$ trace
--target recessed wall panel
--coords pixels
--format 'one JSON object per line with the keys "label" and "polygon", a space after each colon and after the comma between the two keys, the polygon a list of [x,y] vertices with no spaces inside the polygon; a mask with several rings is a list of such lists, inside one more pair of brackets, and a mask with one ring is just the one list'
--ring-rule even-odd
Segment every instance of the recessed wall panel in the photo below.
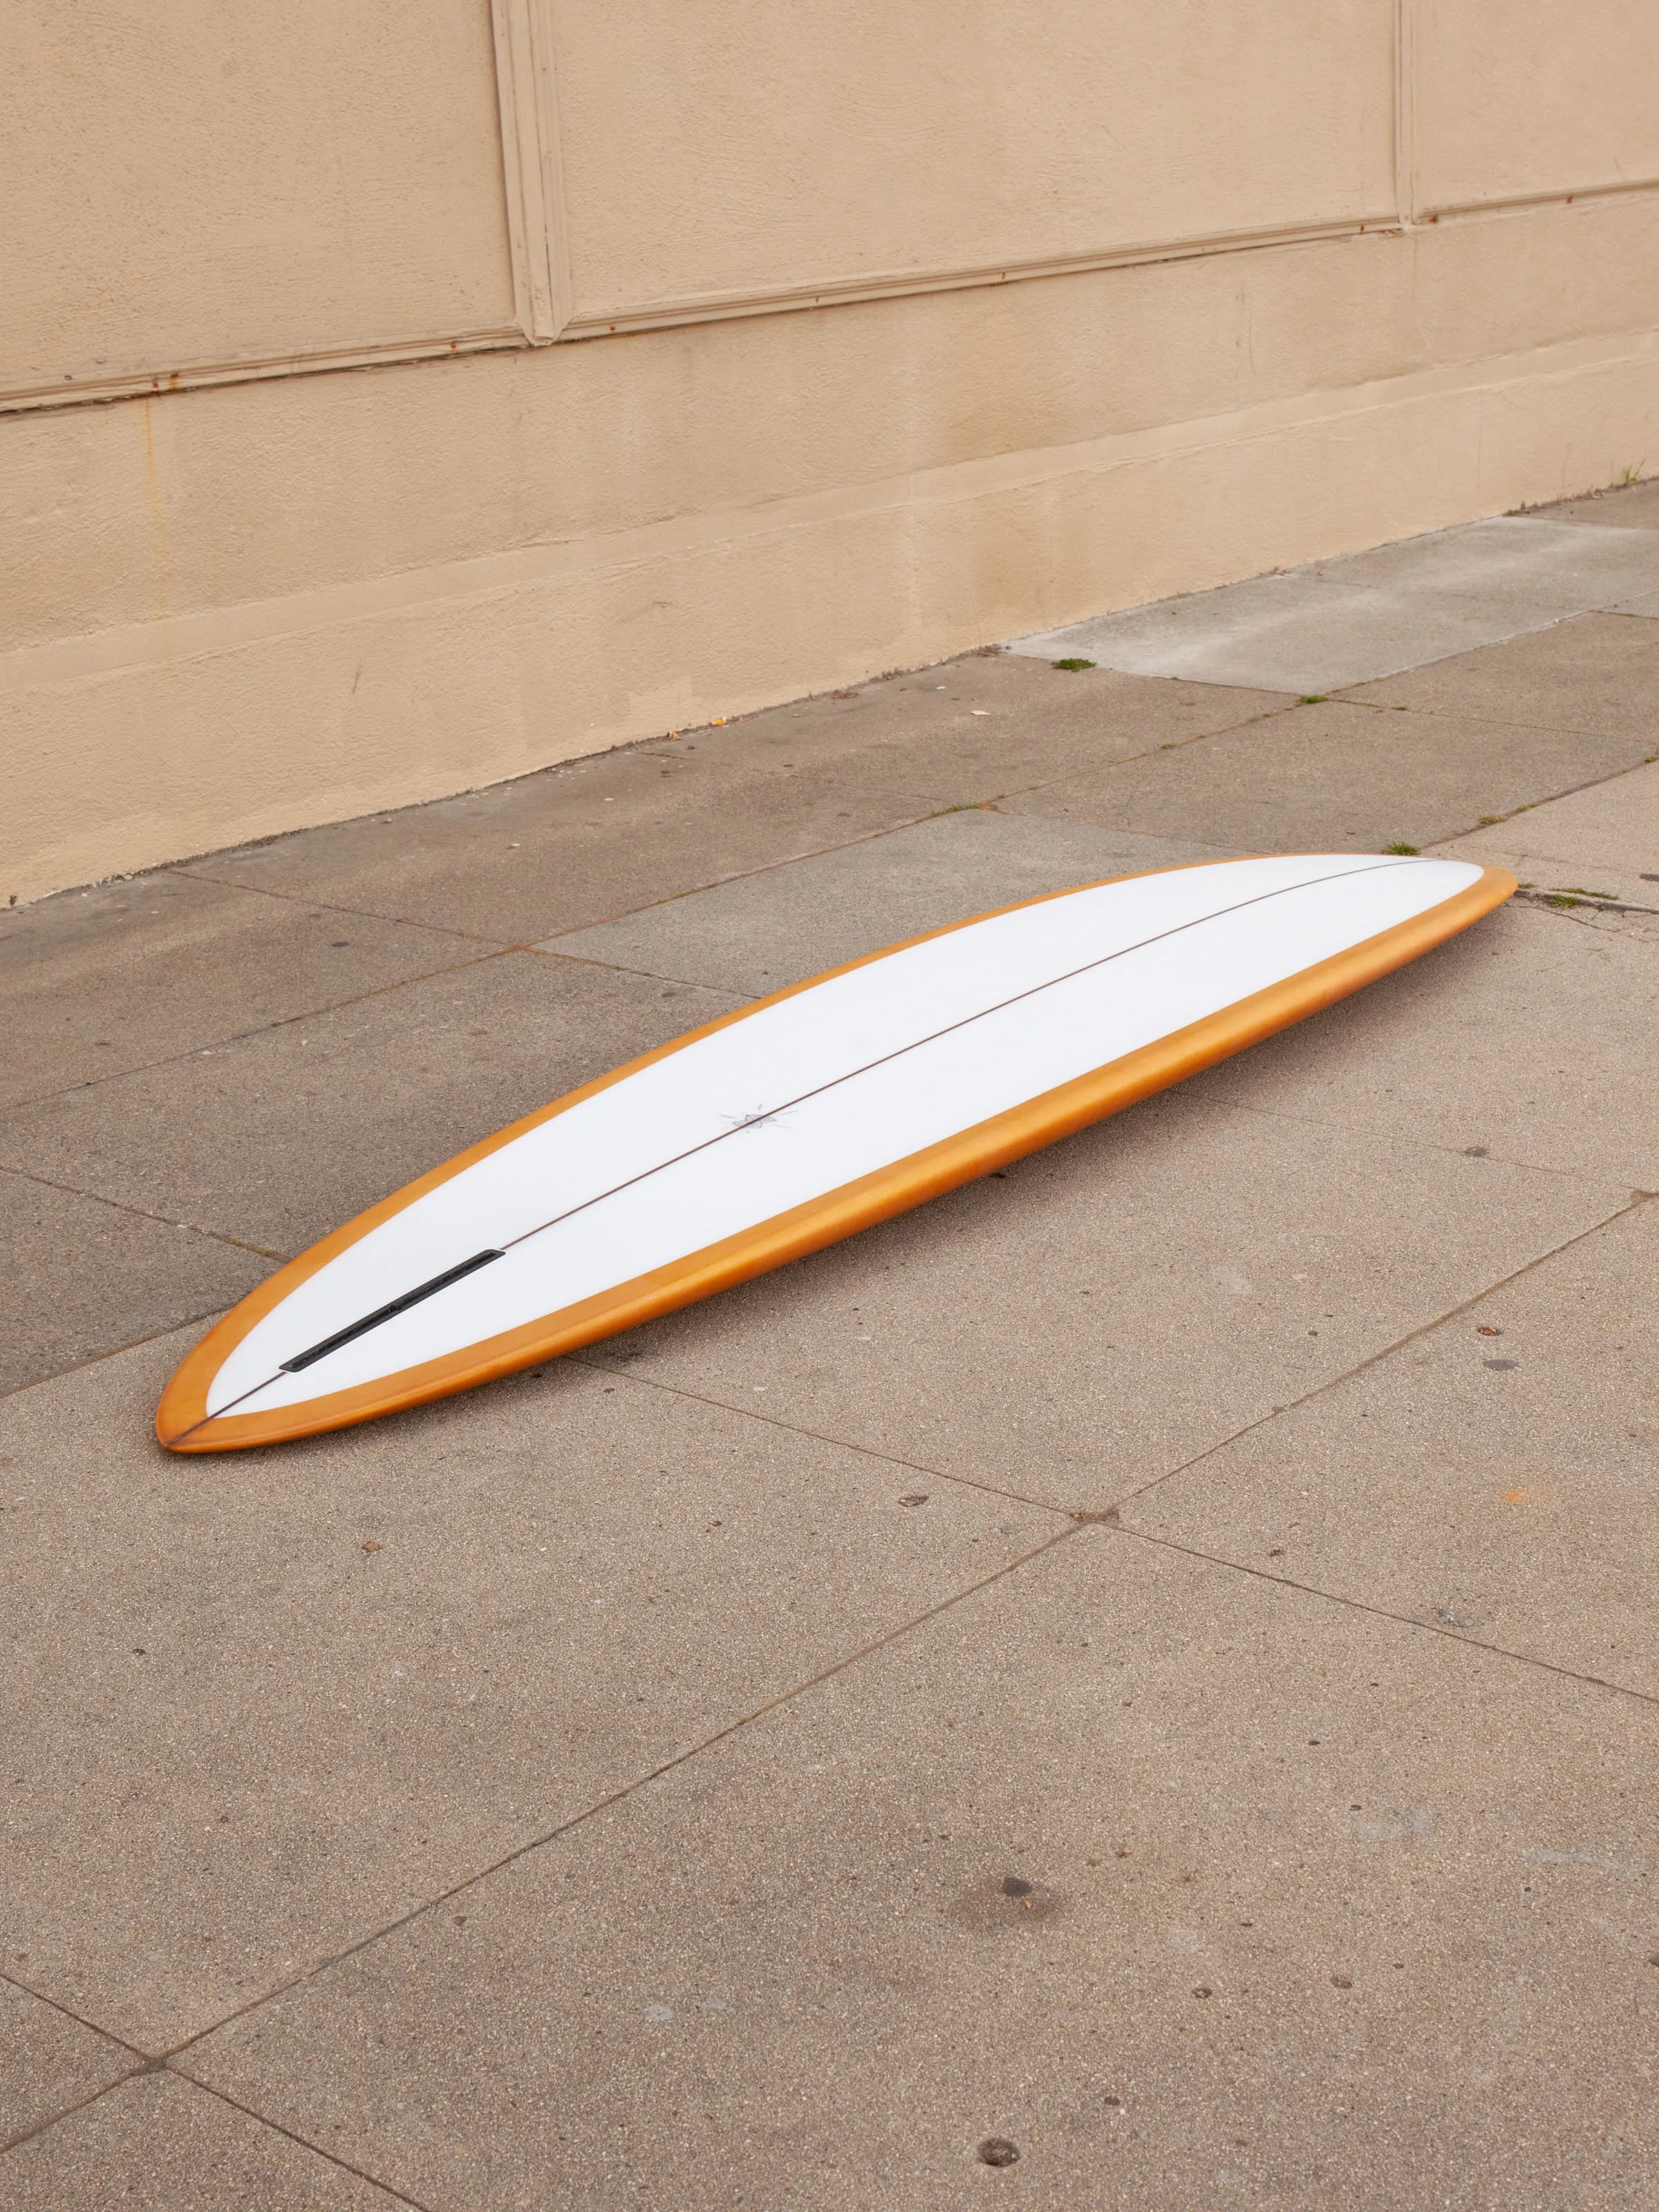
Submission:
{"label": "recessed wall panel", "polygon": [[1144,0],[817,0],[637,1],[608,10],[567,0],[555,11],[562,144],[578,319],[681,300],[1054,258],[1273,227],[1355,221],[1393,209],[1393,0],[1174,0],[1152,7]]}
{"label": "recessed wall panel", "polygon": [[514,312],[489,0],[286,0],[277,8],[229,0],[10,0],[0,14],[0,199],[6,234],[0,386],[57,379],[69,390],[83,375],[504,325]]}
{"label": "recessed wall panel", "polygon": [[1462,208],[1659,179],[1659,6],[1653,0],[1418,0],[1416,81],[1418,203],[1426,210]]}

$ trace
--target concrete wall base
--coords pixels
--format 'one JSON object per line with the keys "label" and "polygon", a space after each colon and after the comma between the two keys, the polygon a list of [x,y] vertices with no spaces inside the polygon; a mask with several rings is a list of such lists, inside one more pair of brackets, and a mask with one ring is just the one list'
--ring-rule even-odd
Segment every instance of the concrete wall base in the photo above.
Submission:
{"label": "concrete wall base", "polygon": [[[1648,205],[1468,226],[1459,240],[1406,238],[1257,254],[1185,271],[1139,270],[787,318],[78,409],[13,424],[58,504],[49,533],[25,496],[35,585],[0,671],[6,785],[0,896],[15,901],[276,833],[486,785],[567,758],[1060,623],[1601,486],[1659,459],[1659,332],[1620,329],[1628,273],[1614,264],[1656,222]],[[1553,267],[1589,244],[1607,282],[1588,306]],[[558,436],[536,445],[543,412],[592,439],[562,473]],[[860,378],[869,395],[866,434],[848,438],[848,393]],[[1479,313],[1459,304],[1459,262],[1486,299]],[[722,450],[700,483],[698,440]],[[1558,288],[1516,302],[1521,277]],[[953,341],[978,352],[939,372]],[[1309,331],[1322,305],[1336,335]]]}

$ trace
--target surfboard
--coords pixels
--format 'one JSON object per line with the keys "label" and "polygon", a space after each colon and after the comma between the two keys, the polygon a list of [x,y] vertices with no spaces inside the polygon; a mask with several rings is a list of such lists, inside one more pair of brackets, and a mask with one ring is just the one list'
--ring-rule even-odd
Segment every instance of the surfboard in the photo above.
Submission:
{"label": "surfboard", "polygon": [[358,1217],[280,1269],[213,1328],[171,1378],[156,1413],[158,1439],[173,1450],[201,1453],[265,1444],[342,1427],[451,1394],[591,1344],[844,1238],[1093,1122],[1312,1013],[1444,941],[1510,896],[1517,881],[1504,871],[1437,858],[1341,854],[1241,859],[1084,885],[979,915],[835,969],[714,1022],[574,1091],[469,1149]]}

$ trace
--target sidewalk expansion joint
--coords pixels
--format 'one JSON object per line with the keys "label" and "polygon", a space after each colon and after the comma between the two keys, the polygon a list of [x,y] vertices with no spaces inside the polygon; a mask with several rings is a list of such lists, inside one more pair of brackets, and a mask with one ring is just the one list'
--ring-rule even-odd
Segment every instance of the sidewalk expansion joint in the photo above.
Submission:
{"label": "sidewalk expansion joint", "polygon": [[173,2066],[167,2053],[148,2053],[125,2038],[10,1973],[0,1972],[0,1980],[133,2058],[134,2063],[108,2081],[0,2142],[0,2155],[22,2146],[69,2118],[94,2106],[113,2092],[144,2077],[166,2073],[206,2094],[376,2187],[416,2212],[432,2212],[430,2208],[258,2111],[241,2103],[212,2084],[198,2081]]}
{"label": "sidewalk expansion joint", "polygon": [[[1002,803],[1068,781],[1081,769],[1072,769],[1064,775],[990,793],[975,799],[939,805],[836,843],[792,853],[749,869],[735,871],[639,904],[574,923],[526,945],[505,949],[556,950],[559,938],[622,921],[712,890],[749,881],[806,861],[833,856],[962,811],[994,811]],[[1198,732],[1168,746],[1151,746],[1139,752],[1115,757],[1111,766],[1152,757],[1158,750],[1182,748],[1235,732],[1292,710],[1293,702],[1260,710],[1218,730]],[[585,956],[561,955],[579,959]]]}
{"label": "sidewalk expansion joint", "polygon": [[267,1248],[258,1247],[223,1232],[153,1212],[76,1185],[64,1182],[7,1162],[0,1161],[0,1173],[70,1195],[76,1196],[131,1216],[213,1241],[264,1259],[283,1262],[292,1256]]}
{"label": "sidewalk expansion joint", "polygon": [[466,1893],[477,1885],[539,1851],[750,1727],[769,1714],[792,1704],[912,1634],[960,1604],[1025,1568],[1080,1532],[1070,1522],[1036,1545],[868,1640],[854,1650],[769,1698],[676,1754],[663,1760],[539,1834],[530,1838],[340,1949],[337,1953],[264,1991],[171,2047],[163,2056],[187,2080],[199,2079],[176,2063],[206,2038],[331,1972],[336,1967]]}
{"label": "sidewalk expansion joint", "polygon": [[791,853],[750,868],[732,871],[633,906],[584,920],[550,932],[520,949],[545,951],[557,946],[558,939],[629,919],[709,891],[748,881],[805,862],[846,852],[931,821],[944,809],[921,812],[829,845]]}
{"label": "sidewalk expansion joint", "polygon": [[319,2156],[331,2165],[381,2192],[394,2203],[410,2208],[410,2212],[436,2212],[436,2209],[341,2156],[338,2153],[272,2118],[270,2115],[233,2097],[222,2088],[162,2062],[156,2070],[170,2071],[175,2077],[301,2148]]}
{"label": "sidewalk expansion joint", "polygon": [[162,2062],[144,2062],[131,2068],[115,2078],[57,2111],[48,2114],[0,2143],[0,2158],[17,2150],[78,2113],[99,2103],[112,2092],[140,2077],[162,2069]]}
{"label": "sidewalk expansion joint", "polygon": [[170,1336],[179,1330],[199,1327],[203,1322],[219,1320],[229,1309],[220,1304],[198,1313],[185,1316],[160,1328],[94,1353],[60,1370],[53,1370],[0,1390],[0,1402],[67,1377],[124,1353]]}
{"label": "sidewalk expansion joint", "polygon": [[561,951],[552,942],[543,942],[521,948],[538,957],[649,982],[670,984],[678,990],[701,994],[709,998],[735,1000],[738,1006],[753,1005],[762,994],[736,991],[678,975],[635,967],[623,962],[602,960],[591,956]]}
{"label": "sidewalk expansion joint", "polygon": [[1510,1271],[1456,1304],[1419,1324],[1346,1369],[1282,1404],[1272,1407],[1176,1467],[1170,1468],[1116,1499],[1112,1510],[1120,1513],[1163,1485],[1197,1468],[1243,1438],[1345,1384],[1475,1307],[1581,1243],[1602,1233],[1614,1223],[1627,1218],[1650,1202],[1654,1194],[1633,1188],[1624,1205]]}
{"label": "sidewalk expansion joint", "polygon": [[135,2063],[132,2071],[144,2071],[161,2063],[157,2056],[146,2051],[8,1969],[0,1972],[0,1982],[23,1993],[75,2025],[83,2028],[131,2055]]}
{"label": "sidewalk expansion joint", "polygon": [[0,1983],[15,1989],[59,2016],[130,2056],[133,2062],[112,2080],[1,2141],[0,2154],[13,2150],[69,2117],[98,2101],[112,2089],[161,2067],[164,2062],[12,1972],[0,1971]]}
{"label": "sidewalk expansion joint", "polygon": [[1344,1593],[1279,1574],[1253,1564],[1127,1526],[1120,1526],[1116,1532],[1127,1539],[1297,1592],[1328,1604],[1390,1622],[1408,1630],[1437,1638],[1659,1710],[1659,1693],[1609,1680],[1513,1647],[1491,1642],[1442,1623],[1425,1620]]}
{"label": "sidewalk expansion joint", "polygon": [[137,2081],[165,2073],[200,2094],[210,2095],[222,2105],[375,2189],[392,2203],[410,2208],[410,2212],[434,2212],[434,2209],[345,2159],[334,2151],[235,2099],[221,2089],[173,2066],[166,2057],[145,2060],[97,2089],[46,2116],[0,2144],[0,2156],[18,2150]]}
{"label": "sidewalk expansion joint", "polygon": [[647,1374],[630,1374],[627,1364],[611,1365],[592,1356],[597,1346],[564,1355],[566,1361],[593,1372],[643,1386],[800,1437],[814,1440],[862,1458],[1063,1517],[1076,1518],[1065,1505],[961,1474],[952,1474],[927,1463],[913,1462],[880,1449],[785,1419],[779,1415],[703,1394]]}
{"label": "sidewalk expansion joint", "polygon": [[497,947],[505,942],[483,933],[321,897],[307,896],[273,885],[246,883],[233,878],[221,878],[205,871],[198,862],[170,863],[161,872],[228,890],[308,908],[315,911],[379,921],[392,927]]}
{"label": "sidewalk expansion joint", "polygon": [[155,1059],[41,1093],[11,1100],[0,1109],[0,1123],[15,1110],[50,1103],[199,1058],[216,1055],[236,1045],[247,1043],[300,1023],[320,1021],[343,1011],[449,975],[460,974],[510,951],[532,949],[527,946],[501,945],[470,958],[375,987],[353,995],[261,1024],[258,1027],[230,1033],[205,1044],[193,1045]]}
{"label": "sidewalk expansion joint", "polygon": [[[1526,813],[1586,791],[1601,788],[1659,760],[1658,753],[1626,766],[1557,790],[1496,815],[1483,815],[1462,830],[1451,831],[1423,848],[1425,857],[1460,857],[1443,851],[1444,848],[1484,829],[1498,828]],[[1553,724],[1526,724],[1504,720],[1497,726],[1506,728],[1539,728],[1554,731],[1560,726]],[[1430,714],[1435,710],[1414,707],[1410,712]],[[1594,730],[1571,734],[1597,734]],[[1478,717],[1462,717],[1466,719],[1496,719]]]}

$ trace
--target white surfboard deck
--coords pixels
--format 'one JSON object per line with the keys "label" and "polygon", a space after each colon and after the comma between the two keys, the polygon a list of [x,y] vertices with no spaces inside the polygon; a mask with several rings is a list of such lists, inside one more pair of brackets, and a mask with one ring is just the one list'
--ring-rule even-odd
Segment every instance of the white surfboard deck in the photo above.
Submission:
{"label": "white surfboard deck", "polygon": [[[627,1285],[686,1283],[645,1306],[659,1311],[696,1297],[698,1255],[732,1251],[783,1218],[810,1220],[814,1206],[961,1138],[1373,941],[1444,910],[1448,925],[1370,972],[1383,972],[1506,897],[1514,879],[1452,860],[1352,854],[1254,859],[1185,868],[1063,892],[939,933],[779,995],[580,1092],[396,1197],[293,1263],[220,1324],[168,1387],[157,1431],[174,1449],[213,1449],[331,1426],[461,1387],[562,1348],[560,1317],[600,1312],[585,1342],[640,1317],[637,1300],[608,1312],[606,1297]],[[1076,1115],[1018,1146],[988,1148],[985,1166],[1078,1125]],[[966,1176],[954,1172],[943,1182],[923,1173],[888,1213]],[[1274,1028],[1356,985],[1350,981],[1272,1021]],[[710,1288],[777,1261],[762,1255],[757,1266],[716,1270]],[[418,1290],[404,1310],[364,1323]]]}

